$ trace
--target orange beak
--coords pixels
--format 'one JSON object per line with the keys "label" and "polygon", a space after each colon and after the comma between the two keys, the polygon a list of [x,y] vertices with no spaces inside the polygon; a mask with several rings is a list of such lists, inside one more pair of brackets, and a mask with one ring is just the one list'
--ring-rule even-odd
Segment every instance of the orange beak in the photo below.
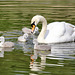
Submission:
{"label": "orange beak", "polygon": [[35,25],[32,26],[32,31],[31,32],[33,33],[35,29]]}

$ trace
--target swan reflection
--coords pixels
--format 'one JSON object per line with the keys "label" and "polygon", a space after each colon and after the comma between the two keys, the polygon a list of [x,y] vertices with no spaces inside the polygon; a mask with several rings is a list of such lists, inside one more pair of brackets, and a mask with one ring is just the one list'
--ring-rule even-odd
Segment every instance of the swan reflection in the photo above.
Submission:
{"label": "swan reflection", "polygon": [[[41,71],[45,68],[46,60],[46,55],[48,55],[50,51],[44,51],[34,50],[34,55],[31,55],[30,59],[31,57],[30,67],[31,71]],[[39,56],[41,58],[41,62],[38,62],[36,61]]]}
{"label": "swan reflection", "polygon": [[[71,59],[69,58],[74,59],[75,59],[75,57],[72,56],[75,55],[75,43],[73,42],[71,43],[65,43],[57,44],[53,44],[51,47],[51,53],[46,56],[50,56],[50,57],[46,57],[49,58],[53,58],[53,60],[55,56],[56,58],[57,57],[56,59],[62,59],[66,58]],[[54,56],[54,57],[52,57],[51,56]]]}
{"label": "swan reflection", "polygon": [[[73,41],[72,43],[68,43],[56,44],[52,44],[51,47],[51,51],[46,50],[48,51],[42,50],[34,50],[34,53],[35,54],[31,55],[30,59],[31,58],[30,66],[30,70],[33,71],[39,71],[39,72],[44,70],[45,68],[45,66],[64,66],[64,65],[63,61],[60,61],[55,64],[51,63],[47,63],[47,61],[46,63],[47,59],[51,59],[55,60],[53,59],[57,60],[55,59],[59,60],[63,59],[61,60],[68,60],[75,59],[74,54],[75,56],[75,44]],[[40,57],[40,62],[38,62],[35,60],[39,59],[37,58]],[[30,73],[30,75],[37,75],[39,74]]]}

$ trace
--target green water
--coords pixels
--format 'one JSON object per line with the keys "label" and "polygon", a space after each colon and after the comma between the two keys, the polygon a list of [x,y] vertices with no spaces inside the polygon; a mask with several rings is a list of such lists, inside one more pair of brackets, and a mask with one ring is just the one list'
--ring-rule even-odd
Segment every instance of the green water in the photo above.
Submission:
{"label": "green water", "polygon": [[[24,43],[19,42],[18,43],[17,38],[23,34],[22,32],[22,28],[25,27],[31,28],[30,21],[31,23],[31,19],[33,16],[38,14],[44,16],[47,20],[48,23],[56,21],[63,21],[68,22],[74,25],[75,25],[75,1],[73,0],[0,0],[0,35],[2,35],[4,36],[6,41],[11,41],[15,43],[15,47],[13,49],[7,48],[0,48],[0,75],[75,75],[75,44],[74,42],[70,43],[64,43],[60,45],[60,44],[52,46],[52,47],[51,51],[44,51],[34,50],[32,42],[32,39],[29,40],[31,41]],[[31,55],[33,55],[33,54],[37,56],[37,58],[33,63],[30,59]],[[41,26],[38,27],[41,28]]]}

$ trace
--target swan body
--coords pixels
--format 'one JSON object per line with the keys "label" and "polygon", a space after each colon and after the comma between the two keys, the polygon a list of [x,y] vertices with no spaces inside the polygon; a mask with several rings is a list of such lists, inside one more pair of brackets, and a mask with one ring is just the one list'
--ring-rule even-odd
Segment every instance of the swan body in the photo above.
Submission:
{"label": "swan body", "polygon": [[[31,34],[31,29],[30,29],[26,27],[24,27],[23,29],[22,27],[22,32],[29,34]],[[33,34],[39,34],[39,30],[38,32],[39,28],[37,27],[36,26]]]}
{"label": "swan body", "polygon": [[26,33],[22,36],[18,37],[18,41],[25,42],[27,39],[28,38],[28,34]]}
{"label": "swan body", "polygon": [[33,21],[37,27],[38,22],[39,23],[40,22],[42,22],[42,29],[37,39],[38,42],[41,43],[56,43],[67,42],[74,41],[75,39],[75,26],[69,23],[63,22],[55,22],[49,23],[47,26],[47,21],[46,20],[43,16],[39,15],[37,15],[33,17],[31,21],[31,24],[33,24]]}
{"label": "swan body", "polygon": [[0,47],[13,47],[14,45],[14,43],[12,42],[5,42],[5,39],[2,35],[0,38]]}

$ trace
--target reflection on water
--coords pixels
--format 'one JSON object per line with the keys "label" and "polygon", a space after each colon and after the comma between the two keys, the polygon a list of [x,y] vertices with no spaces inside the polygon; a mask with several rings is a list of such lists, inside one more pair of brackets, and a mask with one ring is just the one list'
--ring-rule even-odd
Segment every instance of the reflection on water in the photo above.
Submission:
{"label": "reflection on water", "polygon": [[[75,59],[75,57],[72,55],[75,55],[75,43],[74,42],[70,43],[66,43],[56,44],[52,45],[51,49],[51,53],[46,56],[52,56],[52,58],[56,57],[59,59],[68,58],[68,59],[72,58],[70,59]],[[57,58],[55,58],[55,59],[56,59]]]}
{"label": "reflection on water", "polygon": [[0,49],[0,57],[4,57],[4,49],[3,51],[1,47]]}
{"label": "reflection on water", "polygon": [[[75,43],[73,42],[71,43],[65,43],[57,44],[53,44],[51,47],[51,51],[44,51],[40,50],[42,51],[38,50],[34,50],[34,58],[33,56],[34,61],[31,61],[30,64],[31,71],[39,71],[39,72],[45,69],[46,66],[59,66],[57,67],[61,66],[60,67],[64,66],[64,63],[60,63],[60,62],[56,64],[47,63],[46,60],[51,59],[49,60],[54,59],[52,60],[56,59],[54,60],[61,60],[59,61],[64,60],[70,60],[75,59],[75,55],[74,57],[75,53]],[[39,56],[40,58],[40,63],[36,61]],[[39,75],[37,74],[32,74],[34,73],[31,74],[30,72],[30,75]],[[46,72],[48,71],[45,72],[50,74],[50,72]],[[36,57],[37,57],[37,58],[36,59]]]}
{"label": "reflection on water", "polygon": [[4,52],[6,51],[13,52],[11,51],[15,48],[4,48],[0,47],[0,57],[4,57]]}
{"label": "reflection on water", "polygon": [[[50,51],[42,51],[34,50],[34,55],[33,56],[35,57],[31,57],[34,59],[30,62],[30,70],[34,72],[35,71],[41,73],[41,72],[44,73],[51,73],[49,72],[42,71],[45,69],[46,63],[46,55],[49,54]],[[40,58],[40,62],[38,62],[36,61],[39,56]],[[32,75],[37,75],[39,74],[31,73],[29,74]]]}

